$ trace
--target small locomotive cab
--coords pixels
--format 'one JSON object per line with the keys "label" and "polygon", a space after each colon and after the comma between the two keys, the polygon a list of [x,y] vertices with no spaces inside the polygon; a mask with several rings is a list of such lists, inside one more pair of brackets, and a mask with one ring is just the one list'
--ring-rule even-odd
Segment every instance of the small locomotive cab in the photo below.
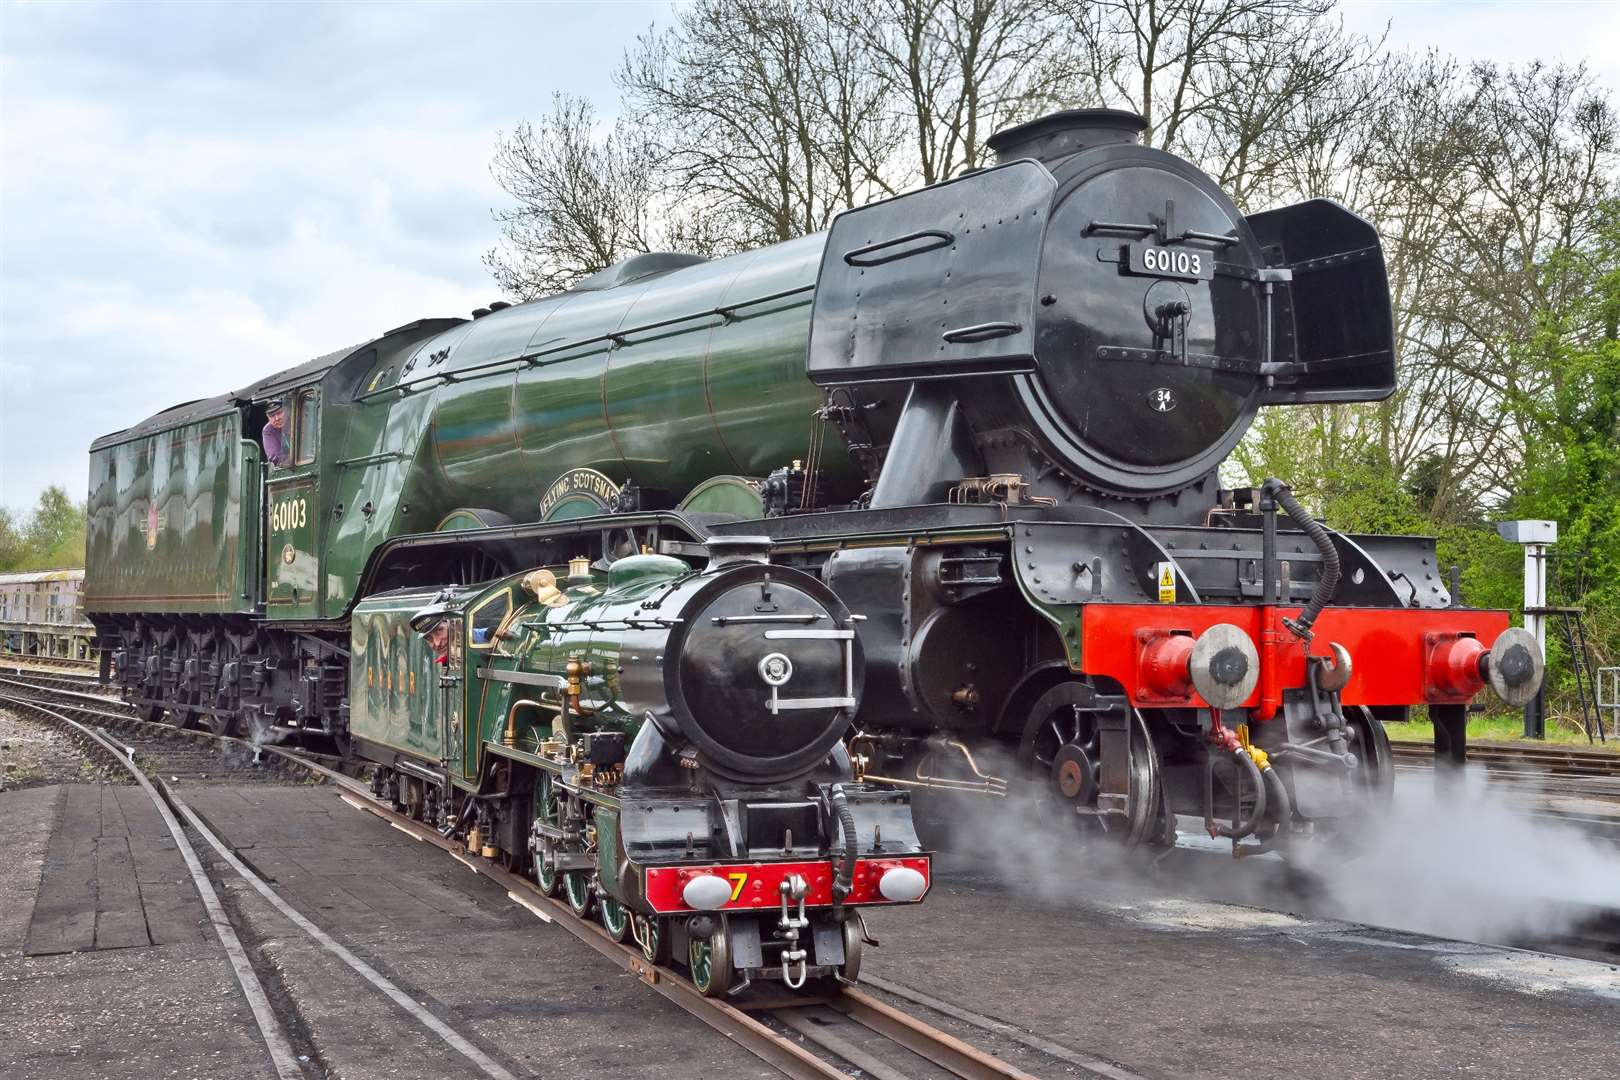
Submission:
{"label": "small locomotive cab", "polygon": [[[679,957],[703,992],[720,995],[759,979],[779,979],[795,989],[816,978],[855,980],[866,941],[861,907],[920,901],[929,887],[931,865],[914,832],[907,793],[858,782],[842,740],[861,693],[864,667],[853,616],[819,580],[766,561],[758,539],[731,538],[711,544],[703,570],[670,556],[643,554],[594,565],[584,558],[466,589],[394,591],[361,602],[354,618],[350,732],[357,751],[380,764],[373,785],[407,811],[462,836],[470,850],[528,870],[545,893],[563,896],[577,916],[596,915],[613,938],[633,938],[653,963]],[[450,629],[441,653],[424,635],[439,624]]]}

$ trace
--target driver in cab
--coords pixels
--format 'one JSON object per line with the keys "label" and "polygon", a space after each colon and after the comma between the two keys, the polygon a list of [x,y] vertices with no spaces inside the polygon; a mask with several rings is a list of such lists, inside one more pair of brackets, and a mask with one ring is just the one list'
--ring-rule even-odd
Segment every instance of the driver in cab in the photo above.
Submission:
{"label": "driver in cab", "polygon": [[278,399],[270,401],[266,411],[266,422],[261,433],[261,442],[265,458],[276,468],[285,468],[291,459],[285,430],[286,412],[283,402]]}
{"label": "driver in cab", "polygon": [[439,665],[447,667],[450,626],[447,606],[442,598],[417,611],[410,619],[410,627],[421,637]]}

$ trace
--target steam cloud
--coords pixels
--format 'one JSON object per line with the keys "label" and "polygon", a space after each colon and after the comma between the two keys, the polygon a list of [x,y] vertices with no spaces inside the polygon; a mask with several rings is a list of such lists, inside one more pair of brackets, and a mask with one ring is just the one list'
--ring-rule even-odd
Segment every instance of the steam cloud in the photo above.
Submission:
{"label": "steam cloud", "polygon": [[1355,921],[1457,938],[1497,943],[1563,934],[1594,910],[1620,908],[1620,846],[1598,840],[1563,822],[1530,816],[1523,808],[1506,802],[1500,790],[1487,790],[1483,769],[1469,769],[1456,785],[1438,790],[1427,774],[1400,775],[1394,803],[1365,823],[1350,854],[1324,845],[1312,846],[1299,861],[1321,880],[1330,914]]}
{"label": "steam cloud", "polygon": [[[959,868],[984,874],[1046,902],[1071,905],[1082,899],[1108,907],[1174,897],[1199,897],[1485,943],[1509,944],[1566,933],[1598,910],[1620,909],[1620,847],[1553,819],[1531,816],[1496,787],[1487,791],[1483,769],[1471,769],[1448,789],[1437,790],[1430,774],[1400,774],[1395,799],[1337,837],[1304,837],[1282,864],[1273,859],[1236,861],[1210,851],[1180,850],[1157,862],[1151,854],[1123,852],[1106,839],[1082,843],[1057,835],[1060,823],[1016,795],[1004,801],[916,794],[919,806],[934,798],[933,812],[952,810],[948,841],[939,844]],[[1022,775],[1015,762],[990,760],[981,766],[1010,778]],[[1199,824],[1185,816],[1180,822],[1184,841]]]}

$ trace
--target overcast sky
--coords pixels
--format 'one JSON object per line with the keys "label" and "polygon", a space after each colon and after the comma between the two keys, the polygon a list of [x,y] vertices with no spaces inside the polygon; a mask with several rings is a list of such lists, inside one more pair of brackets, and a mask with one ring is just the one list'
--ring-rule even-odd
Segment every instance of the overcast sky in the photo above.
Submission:
{"label": "overcast sky", "polygon": [[[498,237],[489,209],[504,200],[487,171],[496,133],[544,112],[554,89],[586,94],[608,113],[616,106],[609,73],[631,39],[670,10],[665,3],[519,5],[113,4],[0,2],[0,504],[25,511],[50,482],[83,497],[90,440],[181,401],[236,389],[265,374],[426,315],[462,315],[498,296],[479,259]],[[1389,19],[1396,48],[1438,47],[1465,57],[1589,59],[1610,86],[1620,86],[1620,3],[1349,3],[1344,10],[1351,28],[1375,32]]]}

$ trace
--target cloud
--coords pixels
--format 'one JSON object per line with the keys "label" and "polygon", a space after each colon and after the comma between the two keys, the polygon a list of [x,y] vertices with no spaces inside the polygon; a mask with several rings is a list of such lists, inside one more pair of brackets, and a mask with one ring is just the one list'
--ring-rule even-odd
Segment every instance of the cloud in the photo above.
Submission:
{"label": "cloud", "polygon": [[[609,122],[618,105],[610,74],[635,34],[668,15],[667,4],[8,4],[0,12],[0,503],[26,509],[48,482],[83,491],[90,440],[186,399],[234,390],[266,374],[419,317],[462,313],[495,297],[479,258],[497,239],[489,209],[506,201],[487,172],[496,134],[547,110],[554,89],[587,95]],[[1358,30],[1395,20],[1392,44],[1514,59],[1601,47],[1620,36],[1620,7],[1543,4],[1532,21],[1515,5],[1351,4],[1345,17]]]}
{"label": "cloud", "polygon": [[262,376],[422,316],[463,314],[497,296],[479,259],[497,238],[489,210],[506,200],[487,171],[497,132],[547,108],[553,89],[588,94],[610,113],[617,98],[608,75],[636,31],[667,12],[665,5],[12,5],[6,6],[0,48],[0,178],[0,504],[25,510],[49,482],[83,492],[90,440],[183,401],[239,388]]}

